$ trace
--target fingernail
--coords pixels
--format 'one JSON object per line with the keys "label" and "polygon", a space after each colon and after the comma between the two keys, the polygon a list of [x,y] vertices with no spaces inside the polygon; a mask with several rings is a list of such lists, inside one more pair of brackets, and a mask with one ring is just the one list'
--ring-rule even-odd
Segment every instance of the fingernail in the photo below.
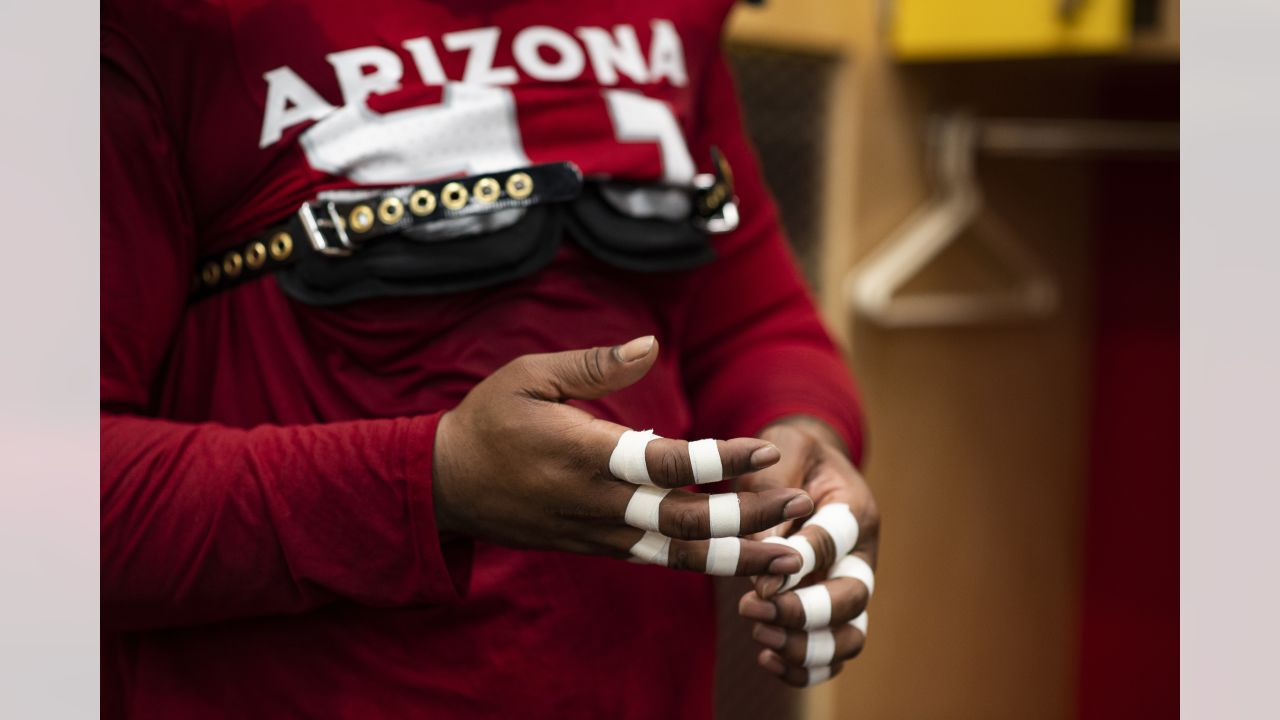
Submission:
{"label": "fingernail", "polygon": [[637,338],[619,347],[618,352],[618,356],[621,361],[625,363],[635,361],[647,356],[652,349],[656,338],[652,335],[642,337]]}
{"label": "fingernail", "polygon": [[785,667],[779,655],[769,650],[763,651],[758,659],[759,664],[765,669],[773,674],[781,676],[785,673]]}
{"label": "fingernail", "polygon": [[740,609],[740,614],[744,617],[753,620],[769,622],[776,619],[777,609],[773,603],[752,598],[751,600],[743,603]]}
{"label": "fingernail", "polygon": [[814,505],[812,499],[809,495],[802,493],[793,498],[786,503],[783,508],[783,515],[784,519],[789,520],[800,518],[810,515],[814,509]]}
{"label": "fingernail", "polygon": [[757,594],[762,598],[768,600],[780,592],[785,585],[787,578],[786,576],[768,576],[757,582]]}
{"label": "fingernail", "polygon": [[798,552],[791,552],[776,558],[771,561],[767,569],[767,574],[773,576],[787,575],[799,572],[802,569],[803,561]]}
{"label": "fingernail", "polygon": [[769,444],[754,451],[749,457],[749,461],[753,469],[758,470],[771,466],[780,460],[781,454],[777,447],[771,444]]}
{"label": "fingernail", "polygon": [[767,647],[777,650],[781,650],[785,644],[786,640],[786,632],[776,626],[757,623],[753,630],[753,637],[761,644]]}

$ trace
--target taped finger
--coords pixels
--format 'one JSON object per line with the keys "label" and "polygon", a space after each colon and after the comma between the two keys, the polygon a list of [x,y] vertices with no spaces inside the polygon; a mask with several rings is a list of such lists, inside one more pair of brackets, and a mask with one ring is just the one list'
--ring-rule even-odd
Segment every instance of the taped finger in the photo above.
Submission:
{"label": "taped finger", "polygon": [[663,566],[669,566],[669,555],[671,540],[655,532],[647,531],[629,550],[634,560],[638,562]]}
{"label": "taped finger", "polygon": [[694,484],[705,484],[722,481],[724,476],[721,458],[716,439],[704,439],[689,443],[688,450]]}
{"label": "taped finger", "polygon": [[788,489],[772,490],[761,493],[736,493],[704,494],[644,485],[633,485],[617,482],[603,489],[600,496],[607,506],[628,525],[637,529],[659,532],[673,539],[690,540],[704,540],[714,537],[737,537],[780,522],[789,516],[808,512],[813,502],[803,491]]}
{"label": "taped finger", "polygon": [[850,622],[850,625],[859,630],[862,634],[864,638],[866,637],[868,628],[868,615],[866,611],[863,611],[860,615]]}
{"label": "taped finger", "polygon": [[865,636],[848,623],[811,631],[790,631],[776,626],[757,623],[753,630],[753,636],[756,641],[777,652],[786,664],[807,667],[820,667],[855,657],[862,649]]}
{"label": "taped finger", "polygon": [[831,667],[817,667],[808,669],[804,683],[804,687],[810,687],[830,679],[833,676]]}
{"label": "taped finger", "polygon": [[763,650],[758,658],[758,663],[768,671],[778,676],[785,682],[796,687],[809,687],[825,681],[839,674],[843,667],[843,663],[837,663],[827,666],[808,668],[791,665],[787,665],[779,655],[774,650]]}
{"label": "taped finger", "polygon": [[796,590],[795,595],[802,607],[804,629],[808,630],[826,627],[831,623],[832,603],[830,594],[825,584],[818,584]]}
{"label": "taped finger", "polygon": [[868,598],[869,600],[874,591],[874,571],[866,560],[856,555],[847,555],[840,560],[830,573],[830,578],[849,578],[860,581],[866,586]]}
{"label": "taped finger", "polygon": [[833,558],[843,558],[849,554],[856,545],[859,533],[858,523],[847,503],[830,503],[820,507],[804,525],[810,528],[821,528],[830,538],[834,546]]}
{"label": "taped finger", "polygon": [[[707,484],[768,467],[778,461],[781,453],[772,444],[758,439],[740,438],[729,440],[704,439],[692,442],[655,437],[643,446],[646,469],[646,476],[653,485],[674,488],[694,484]],[[632,444],[625,451],[634,463],[638,445]]]}
{"label": "taped finger", "polygon": [[829,665],[835,655],[836,643],[834,633],[828,629],[805,632],[805,655],[801,663],[804,667],[813,668]]}
{"label": "taped finger", "polygon": [[660,509],[662,501],[671,490],[642,485],[636,488],[629,501],[624,514],[624,520],[628,525],[643,530],[656,532],[660,530]]}
{"label": "taped finger", "polygon": [[704,573],[715,576],[731,576],[736,573],[741,552],[741,541],[736,538],[729,537],[727,538],[714,538],[708,541],[708,549]]}
{"label": "taped finger", "polygon": [[784,592],[795,587],[816,568],[816,556],[813,546],[804,535],[798,534],[786,538],[774,537],[766,538],[763,542],[769,544],[780,544],[788,546],[796,550],[802,558],[802,564],[799,571],[787,576],[780,591]]}
{"label": "taped finger", "polygon": [[861,583],[849,578],[837,578],[824,581],[790,592],[781,593],[766,599],[761,597],[754,591],[746,593],[740,598],[739,612],[743,617],[792,629],[812,629],[847,623],[866,610],[867,596]]}
{"label": "taped finger", "polygon": [[646,449],[649,443],[661,437],[650,430],[641,431],[625,430],[619,438],[610,456],[608,465],[611,474],[618,479],[636,484],[645,485],[652,485],[646,459]]}
{"label": "taped finger", "polygon": [[630,554],[634,562],[660,565],[675,569],[693,571],[722,576],[738,575],[743,576],[754,575],[769,571],[781,573],[799,566],[800,560],[795,553],[787,549],[738,538],[714,538],[709,540],[687,541],[668,538],[657,532],[647,531],[637,540],[627,540]]}
{"label": "taped finger", "polygon": [[738,495],[735,493],[711,494],[708,499],[709,525],[710,535],[714,538],[725,538],[738,536],[741,525],[741,509]]}

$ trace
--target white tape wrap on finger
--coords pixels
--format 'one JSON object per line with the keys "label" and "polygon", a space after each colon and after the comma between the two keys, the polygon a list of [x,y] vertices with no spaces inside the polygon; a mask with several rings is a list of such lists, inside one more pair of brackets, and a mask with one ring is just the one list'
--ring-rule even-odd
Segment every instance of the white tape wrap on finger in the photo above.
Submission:
{"label": "white tape wrap on finger", "polygon": [[711,538],[709,545],[706,562],[705,573],[710,575],[723,576],[731,576],[736,573],[741,547],[741,541],[735,537]]}
{"label": "white tape wrap on finger", "polygon": [[642,485],[636,488],[627,506],[624,518],[626,523],[633,527],[649,531],[659,531],[660,509],[661,501],[671,490]]}
{"label": "white tape wrap on finger", "polygon": [[827,667],[822,667],[810,668],[808,671],[808,678],[806,684],[806,688],[828,680],[831,676],[831,670],[828,665]]}
{"label": "white tape wrap on finger", "polygon": [[626,430],[619,438],[609,460],[609,470],[616,478],[636,484],[645,485],[652,485],[645,457],[645,450],[648,443],[660,437],[651,430],[640,431]]}
{"label": "white tape wrap on finger", "polygon": [[708,496],[709,527],[711,536],[717,538],[733,537],[739,535],[741,513],[739,499],[737,493],[723,493]]}
{"label": "white tape wrap on finger", "polygon": [[855,555],[848,555],[841,559],[839,563],[834,567],[830,574],[830,578],[852,578],[860,581],[867,587],[869,600],[874,591],[874,572],[868,563],[860,557]]}
{"label": "white tape wrap on finger", "polygon": [[868,624],[868,615],[866,611],[864,611],[850,622],[851,625],[861,631],[865,639],[867,634]]}
{"label": "white tape wrap on finger", "polygon": [[656,532],[648,531],[630,550],[631,555],[640,562],[663,566],[668,566],[670,539]]}
{"label": "white tape wrap on finger", "polygon": [[688,451],[695,484],[707,484],[721,481],[723,477],[723,466],[716,439],[704,439],[688,443]]}
{"label": "white tape wrap on finger", "polygon": [[767,538],[762,542],[788,545],[795,549],[802,556],[802,567],[799,572],[788,576],[779,592],[787,591],[799,584],[807,575],[813,571],[816,565],[816,556],[813,547],[805,537],[800,535],[794,535],[786,538],[774,537]]}
{"label": "white tape wrap on finger", "polygon": [[835,547],[835,557],[843,557],[849,554],[857,542],[859,531],[858,523],[848,504],[844,503],[833,503],[821,507],[805,524],[809,526],[817,526],[823,528],[833,540]]}
{"label": "white tape wrap on finger", "polygon": [[807,635],[806,654],[803,664],[805,668],[812,668],[830,665],[834,656],[835,644],[834,633],[828,629],[810,631]]}
{"label": "white tape wrap on finger", "polygon": [[795,590],[795,595],[801,603],[804,613],[804,630],[810,630],[824,628],[830,624],[832,608],[831,598],[827,586],[819,584]]}

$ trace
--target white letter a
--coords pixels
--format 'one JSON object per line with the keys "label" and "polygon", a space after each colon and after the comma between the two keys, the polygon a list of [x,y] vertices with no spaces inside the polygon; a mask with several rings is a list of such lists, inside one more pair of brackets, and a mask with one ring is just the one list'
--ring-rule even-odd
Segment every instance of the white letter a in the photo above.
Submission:
{"label": "white letter a", "polygon": [[260,140],[260,149],[279,141],[284,130],[299,123],[309,120],[317,120],[336,109],[327,102],[292,70],[285,65],[263,74],[268,85],[265,112]]}

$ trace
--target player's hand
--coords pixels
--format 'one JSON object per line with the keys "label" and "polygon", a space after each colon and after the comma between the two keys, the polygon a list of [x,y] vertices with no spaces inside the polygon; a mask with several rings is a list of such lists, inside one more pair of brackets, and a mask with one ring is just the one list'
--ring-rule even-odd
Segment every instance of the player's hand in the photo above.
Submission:
{"label": "player's hand", "polygon": [[[436,436],[433,491],[440,530],[509,546],[622,557],[631,555],[679,569],[707,572],[712,535],[736,536],[762,531],[784,521],[811,514],[814,502],[799,487],[737,493],[736,532],[726,533],[723,510],[735,500],[726,494],[718,508],[717,533],[713,533],[708,495],[672,489],[657,502],[661,490],[695,483],[687,441],[661,438],[651,441],[641,450],[653,488],[619,480],[610,472],[610,457],[626,428],[595,417],[565,401],[599,398],[638,382],[653,365],[659,352],[655,339],[647,336],[619,346],[522,356],[501,368],[470,391],[459,406],[442,417]],[[798,553],[784,546],[737,539],[717,542],[718,574],[754,575],[798,572],[802,562]],[[766,439],[739,438],[715,441],[725,478],[770,467],[779,461],[779,450]],[[637,493],[650,499],[649,512],[628,517],[627,508]]]}
{"label": "player's hand", "polygon": [[841,558],[829,532],[817,524],[818,514],[796,529],[789,523],[761,534],[802,535],[814,550],[814,567],[795,588],[782,589],[789,579],[768,573],[755,579],[755,590],[740,598],[739,613],[754,622],[753,638],[764,647],[757,659],[760,665],[789,684],[804,687],[837,675],[844,661],[857,657],[865,643],[867,627],[865,610],[874,584],[872,570],[876,564],[880,519],[874,498],[863,478],[847,458],[841,440],[827,425],[809,418],[791,418],[766,429],[760,437],[773,443],[782,451],[781,463],[739,479],[740,488],[760,492],[768,488],[803,487],[814,498],[820,512],[839,513],[841,504],[847,505],[857,522],[857,539],[849,554]]}

